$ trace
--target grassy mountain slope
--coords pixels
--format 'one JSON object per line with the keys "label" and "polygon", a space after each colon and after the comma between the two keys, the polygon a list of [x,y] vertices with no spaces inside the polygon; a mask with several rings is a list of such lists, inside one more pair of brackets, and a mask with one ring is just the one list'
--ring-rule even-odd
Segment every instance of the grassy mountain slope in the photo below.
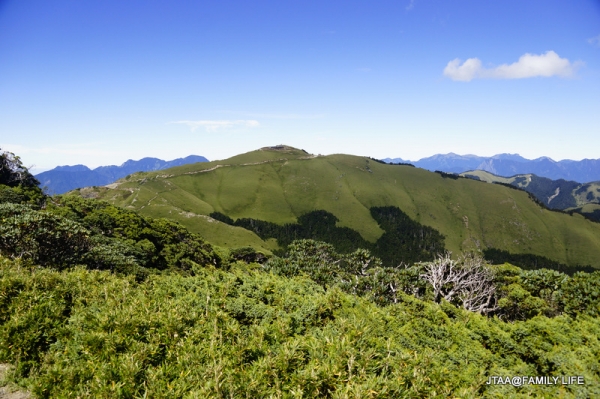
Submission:
{"label": "grassy mountain slope", "polygon": [[600,182],[592,182],[583,184],[572,181],[568,181],[561,179],[557,180],[553,180],[531,174],[523,174],[510,177],[504,177],[498,176],[486,171],[478,170],[461,173],[460,175],[477,179],[491,183],[494,182],[508,184],[521,188],[531,193],[549,208],[579,212],[591,217],[596,220],[600,220],[598,217],[594,218],[594,205],[600,204]]}
{"label": "grassy mountain slope", "polygon": [[281,224],[295,222],[298,216],[317,209],[329,211],[339,219],[338,225],[356,230],[367,240],[373,242],[384,233],[371,216],[369,209],[376,206],[397,206],[414,220],[436,229],[446,236],[446,247],[455,252],[473,249],[497,248],[515,253],[530,253],[547,257],[565,264],[588,264],[600,268],[600,224],[593,223],[576,214],[572,216],[546,210],[533,202],[526,193],[497,185],[485,184],[469,179],[454,179],[414,167],[382,164],[364,157],[344,155],[312,156],[301,150],[283,146],[262,149],[225,160],[184,166],[157,172],[135,174],[106,188],[91,188],[78,191],[80,195],[105,199],[117,205],[137,210],[143,215],[169,217],[180,222],[193,231],[203,234],[208,241],[220,245],[235,246],[241,243],[274,250],[276,243],[263,241],[251,232],[209,219],[206,215],[216,211],[234,218],[253,218]]}

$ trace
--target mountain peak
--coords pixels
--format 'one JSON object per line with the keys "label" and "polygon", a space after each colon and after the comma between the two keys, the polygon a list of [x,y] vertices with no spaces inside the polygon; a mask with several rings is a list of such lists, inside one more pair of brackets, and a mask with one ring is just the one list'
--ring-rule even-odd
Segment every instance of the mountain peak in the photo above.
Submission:
{"label": "mountain peak", "polygon": [[516,153],[513,154],[509,153],[500,153],[502,154],[497,154],[491,157],[493,159],[514,161],[523,162],[528,160]]}
{"label": "mountain peak", "polygon": [[54,170],[58,171],[71,172],[75,172],[90,171],[90,170],[87,166],[80,164],[76,165],[72,165],[72,166],[67,165],[61,166],[57,166]]}
{"label": "mountain peak", "polygon": [[556,161],[552,160],[554,159],[544,156],[537,158],[533,160],[535,162],[548,161],[552,163],[556,163]]}
{"label": "mountain peak", "polygon": [[286,152],[297,151],[301,151],[308,154],[305,150],[298,149],[294,147],[282,144],[279,144],[279,145],[263,147],[258,150],[261,151],[271,151]]}

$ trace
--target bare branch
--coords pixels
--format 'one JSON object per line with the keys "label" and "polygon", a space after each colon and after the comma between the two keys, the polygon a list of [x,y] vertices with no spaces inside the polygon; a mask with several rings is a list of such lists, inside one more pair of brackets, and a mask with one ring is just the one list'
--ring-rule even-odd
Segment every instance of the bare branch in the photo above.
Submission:
{"label": "bare branch", "polygon": [[459,304],[467,310],[486,314],[496,309],[496,288],[493,281],[493,274],[486,266],[482,258],[471,255],[463,256],[457,261],[453,260],[450,253],[446,253],[435,260],[424,265],[424,271],[421,275],[432,287],[434,291],[434,300],[439,303],[443,298],[449,302]]}

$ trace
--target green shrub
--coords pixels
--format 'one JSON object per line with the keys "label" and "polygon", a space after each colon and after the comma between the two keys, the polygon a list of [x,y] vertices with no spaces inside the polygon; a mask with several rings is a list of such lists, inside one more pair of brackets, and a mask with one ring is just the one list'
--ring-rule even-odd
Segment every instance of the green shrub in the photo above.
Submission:
{"label": "green shrub", "polygon": [[80,262],[82,256],[90,249],[89,231],[80,224],[69,219],[59,217],[46,211],[37,211],[26,205],[10,204],[0,204],[0,253],[15,258],[21,258],[43,266],[52,266],[61,268]]}
{"label": "green shrub", "polygon": [[595,317],[600,317],[600,272],[589,273],[581,272],[577,273],[569,279],[563,282],[561,287],[562,295],[562,301],[564,304],[564,309],[566,313],[572,316],[579,314],[586,314]]}
{"label": "green shrub", "polygon": [[130,211],[122,210],[107,203],[75,197],[55,197],[43,211],[32,206],[10,203],[0,203],[0,254],[14,258],[21,258],[38,265],[61,268],[84,264],[91,268],[133,274],[141,278],[147,275],[149,269],[163,270],[169,268],[191,273],[194,266],[222,266],[223,260],[199,235],[191,233],[179,224],[165,219],[144,218]]}
{"label": "green shrub", "polygon": [[[543,316],[509,323],[462,310],[442,301],[440,305],[398,292],[396,304],[380,308],[369,301],[342,292],[336,287],[326,290],[305,277],[288,278],[258,271],[200,269],[193,278],[174,274],[152,275],[137,284],[133,277],[82,269],[56,271],[25,267],[0,258],[0,361],[16,365],[15,381],[30,388],[37,397],[103,397],[126,398],[145,397],[364,397],[598,397],[599,388],[600,321],[590,316],[548,318]],[[587,385],[515,387],[484,384],[490,375],[583,375]]]}

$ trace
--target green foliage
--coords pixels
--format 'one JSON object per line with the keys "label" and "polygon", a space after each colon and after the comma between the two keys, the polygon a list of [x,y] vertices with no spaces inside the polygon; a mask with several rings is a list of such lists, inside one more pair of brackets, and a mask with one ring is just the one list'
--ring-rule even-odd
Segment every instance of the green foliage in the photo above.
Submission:
{"label": "green foliage", "polygon": [[519,284],[515,283],[502,287],[500,290],[501,297],[498,302],[498,314],[505,319],[514,320],[526,320],[547,313],[549,309],[547,302],[543,299],[533,295]]}
{"label": "green foliage", "polygon": [[2,152],[0,149],[0,204],[10,203],[17,204],[27,204],[39,207],[45,204],[47,197],[39,187],[39,182],[28,170],[22,163],[19,157],[9,152]]}
{"label": "green foliage", "polygon": [[397,302],[397,293],[402,290],[406,292],[411,291],[415,288],[407,281],[407,269],[382,268],[381,261],[377,258],[372,256],[368,250],[360,249],[352,253],[343,255],[337,253],[331,244],[309,240],[298,240],[289,245],[286,259],[275,257],[271,259],[264,265],[264,269],[286,277],[307,276],[324,288],[337,285],[346,292],[367,297],[382,305]]}
{"label": "green foliage", "polygon": [[223,264],[220,256],[213,251],[212,246],[177,223],[164,219],[143,218],[133,212],[120,209],[107,203],[74,197],[58,197],[49,202],[45,210],[38,210],[31,206],[9,203],[0,204],[0,253],[8,257],[23,259],[37,265],[54,267],[59,269],[79,264],[86,265],[91,269],[112,270],[116,272],[136,275],[140,279],[145,278],[149,269],[163,270],[171,268],[190,273],[196,268],[208,265],[219,267]]}
{"label": "green foliage", "polygon": [[[218,251],[178,223],[164,219],[153,219],[103,202],[75,197],[53,197],[41,208],[21,184],[0,186],[0,362],[15,364],[14,381],[29,387],[37,397],[174,397],[528,397],[600,397],[600,272],[567,274],[557,270],[523,270],[507,264],[486,268],[484,282],[498,309],[486,317],[464,310],[468,289],[457,290],[459,280],[446,279],[437,287],[426,277],[445,238],[433,228],[422,225],[395,206],[381,206],[376,200],[363,207],[383,232],[375,243],[366,240],[353,228],[336,226],[342,219],[328,211],[301,212],[297,223],[282,225],[246,218],[252,228],[287,242],[287,258],[272,257],[263,265],[244,265],[240,262],[265,261],[261,252],[249,247]],[[484,383],[490,375],[583,375],[586,386],[489,386]],[[374,177],[387,166],[361,160],[359,172]],[[536,266],[555,266],[549,259],[524,256]],[[299,236],[328,238],[335,243],[293,239]],[[266,149],[262,156],[268,161],[281,156]],[[286,156],[306,156],[283,146]],[[226,215],[214,213],[215,219],[231,223]],[[454,213],[460,206],[446,201]],[[255,160],[241,155],[241,163]],[[436,290],[450,298],[442,301]],[[255,202],[273,198],[256,196]]]}
{"label": "green foliage", "polygon": [[16,187],[20,186],[22,187],[37,188],[39,181],[29,172],[28,168],[23,165],[21,159],[13,153],[0,150],[0,185],[5,185],[11,187]]}
{"label": "green foliage", "polygon": [[383,306],[398,303],[404,294],[410,294],[420,298],[425,295],[427,287],[425,282],[420,278],[421,268],[416,265],[409,267],[392,268],[386,267],[376,267],[370,268],[360,275],[354,274],[348,276],[340,282],[340,288],[345,292],[364,297],[378,305]]}
{"label": "green foliage", "polygon": [[[304,277],[287,278],[258,271],[247,272],[204,269],[191,278],[175,274],[152,275],[139,284],[132,278],[105,272],[76,269],[56,271],[24,267],[0,257],[0,361],[15,364],[15,381],[30,388],[37,397],[102,397],[121,398],[154,397],[182,398],[277,397],[354,397],[367,398],[412,397],[598,397],[600,382],[600,321],[584,314],[574,318],[562,316],[551,319],[541,316],[525,321],[507,322],[470,313],[443,302],[439,305],[399,293],[397,303],[383,308],[334,288],[327,291]],[[583,375],[586,385],[511,387],[485,384],[490,375]],[[327,254],[327,249],[305,246],[304,251]]]}
{"label": "green foliage", "polygon": [[364,296],[380,305],[385,305],[397,302],[400,293],[409,293],[419,296],[425,293],[426,284],[419,276],[423,268],[419,265],[395,268],[383,267],[381,261],[365,249],[359,249],[349,254],[338,254],[331,244],[309,240],[296,240],[288,247],[287,258],[274,257],[264,265],[264,269],[286,277],[307,276],[324,288],[337,285],[344,291],[355,295]]}
{"label": "green foliage", "polygon": [[89,229],[104,238],[112,238],[111,242],[119,242],[119,250],[113,245],[112,250],[135,259],[138,265],[148,268],[157,269],[173,268],[190,271],[194,265],[211,265],[219,267],[222,262],[220,258],[212,249],[211,245],[205,242],[199,235],[191,233],[178,223],[164,219],[145,218],[133,212],[122,209],[101,201],[83,199],[78,197],[69,196],[60,198],[53,206],[54,210],[78,220]]}
{"label": "green foliage", "polygon": [[6,256],[26,259],[36,264],[62,268],[79,262],[91,246],[89,239],[89,231],[80,224],[69,219],[63,218],[46,211],[37,211],[28,206],[8,203],[0,205],[0,253]]}
{"label": "green foliage", "polygon": [[562,288],[565,283],[571,279],[565,274],[554,270],[544,269],[526,270],[521,273],[521,284],[532,296],[540,298],[544,301],[545,309],[543,309],[543,313],[548,316],[553,316],[562,313],[564,309]]}
{"label": "green foliage", "polygon": [[591,273],[579,272],[572,276],[553,270],[546,269],[532,270],[521,270],[512,266],[507,274],[505,265],[503,277],[498,279],[498,284],[500,296],[498,315],[505,319],[512,320],[524,320],[539,315],[551,317],[564,314],[574,317],[585,314],[596,317],[600,314],[600,272]]}
{"label": "green foliage", "polygon": [[381,306],[397,303],[400,295],[409,294],[421,298],[440,302],[442,298],[456,306],[490,315],[496,315],[505,320],[526,320],[541,314],[550,317],[566,314],[573,316],[580,314],[597,315],[600,308],[600,288],[599,271],[591,274],[581,272],[572,277],[560,272],[546,269],[526,270],[507,264],[491,267],[482,259],[473,255],[460,256],[456,261],[447,256],[441,256],[430,262],[422,262],[409,266],[400,266],[395,268],[383,267],[380,260],[372,255],[368,250],[360,249],[350,254],[339,254],[331,244],[309,240],[299,240],[292,243],[285,258],[273,257],[262,267],[266,270],[290,278],[298,276],[307,276],[325,289],[336,286],[348,293],[364,297]]}
{"label": "green foliage", "polygon": [[30,187],[19,185],[20,186],[11,187],[6,185],[0,184],[0,204],[4,203],[23,204],[28,204],[39,208],[45,204],[47,198],[43,191],[37,187]]}
{"label": "green foliage", "polygon": [[262,264],[267,261],[269,257],[257,250],[251,247],[244,247],[238,248],[231,249],[229,255],[232,262],[241,261],[247,263],[257,263]]}
{"label": "green foliage", "polygon": [[290,277],[305,275],[309,277],[318,284],[324,287],[336,283],[343,269],[339,265],[342,260],[342,256],[335,252],[333,245],[327,243],[310,240],[298,240],[289,245],[288,250],[288,257],[284,258],[274,258],[265,264],[265,270],[274,272],[283,276]]}
{"label": "green foliage", "polygon": [[562,292],[562,300],[564,304],[564,311],[568,314],[574,316],[578,314],[587,314],[594,317],[600,317],[600,272],[596,272],[590,274],[582,272],[577,273],[569,279],[563,282],[561,286]]}
{"label": "green foliage", "polygon": [[115,272],[134,275],[139,279],[145,278],[149,272],[143,265],[149,264],[146,257],[146,253],[136,245],[120,240],[112,238],[96,235],[91,238],[92,246],[83,258],[83,263],[92,269],[105,270],[110,270]]}

